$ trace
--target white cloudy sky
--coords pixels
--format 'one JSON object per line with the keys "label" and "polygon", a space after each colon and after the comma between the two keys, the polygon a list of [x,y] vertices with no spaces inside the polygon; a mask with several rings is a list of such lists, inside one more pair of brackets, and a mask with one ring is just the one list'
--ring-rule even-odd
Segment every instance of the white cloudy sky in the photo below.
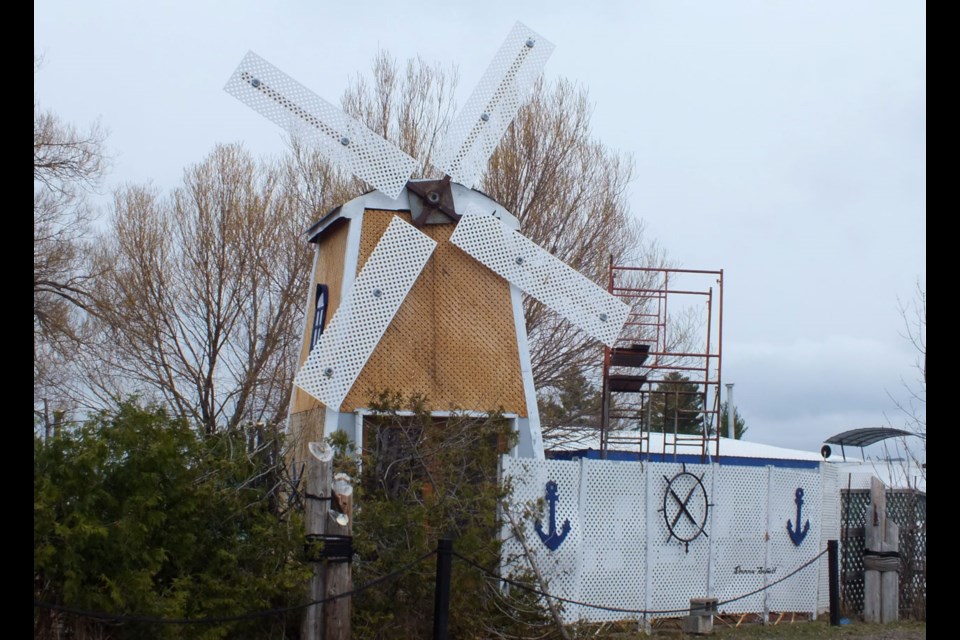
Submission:
{"label": "white cloudy sky", "polygon": [[202,159],[216,143],[241,141],[256,154],[281,154],[285,134],[221,89],[243,55],[251,49],[334,103],[353,76],[366,73],[379,48],[402,60],[420,54],[425,60],[457,63],[461,75],[457,99],[462,105],[515,20],[523,22],[557,45],[545,71],[547,78],[566,77],[590,90],[595,138],[634,157],[636,169],[630,197],[631,211],[682,268],[724,270],[723,382],[735,382],[735,402],[748,423],[748,439],[817,451],[825,438],[840,431],[898,421],[890,394],[902,398],[901,379],[913,380],[916,354],[903,338],[898,300],[911,301],[918,280],[925,287],[925,6],[904,0],[680,0],[595,2],[486,0],[472,3],[301,0],[212,2],[205,0],[153,2],[36,0],[34,48],[46,61],[34,78],[38,103],[80,126],[99,118],[111,133],[107,144],[115,160],[107,186],[146,181],[165,189],[178,184],[183,168]]}

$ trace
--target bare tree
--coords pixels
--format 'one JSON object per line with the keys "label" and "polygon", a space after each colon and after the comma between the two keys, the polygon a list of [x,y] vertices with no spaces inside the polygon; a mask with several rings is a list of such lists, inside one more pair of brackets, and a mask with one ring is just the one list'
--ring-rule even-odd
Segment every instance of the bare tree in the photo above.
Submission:
{"label": "bare tree", "polygon": [[[240,147],[220,146],[202,163],[186,171],[183,186],[166,198],[145,186],[129,186],[116,193],[112,223],[96,251],[95,264],[106,270],[96,287],[97,334],[87,340],[82,351],[87,388],[76,389],[93,406],[134,391],[165,400],[180,414],[191,416],[209,432],[244,421],[281,422],[285,417],[297,361],[312,254],[301,233],[315,220],[365,189],[363,184],[322,160],[316,153],[292,139],[289,155],[277,166],[258,165]],[[449,107],[428,108],[449,102],[446,86],[455,75],[417,63],[408,64],[404,73],[383,53],[375,60],[376,83],[370,90],[360,80],[344,97],[344,107],[367,120],[370,126],[427,158],[449,116]],[[377,114],[388,124],[378,128],[374,121]],[[359,114],[361,105],[370,105],[369,113]]]}
{"label": "bare tree", "polygon": [[[98,341],[90,341],[86,371],[97,393],[107,397],[132,388],[157,395],[211,429],[245,419],[279,422],[285,416],[302,327],[310,254],[301,233],[310,223],[367,188],[293,140],[289,155],[280,167],[258,165],[238,147],[218,147],[207,160],[186,172],[183,186],[168,198],[144,187],[130,186],[117,193],[112,226],[98,249],[96,264],[109,271],[97,285]],[[519,217],[523,233],[598,283],[605,284],[609,261],[641,256],[641,225],[630,217],[625,198],[632,162],[591,139],[587,92],[563,81],[538,85],[491,160],[480,187]],[[421,162],[418,174],[424,178],[441,175],[429,162],[455,111],[452,96],[457,79],[455,70],[412,60],[402,66],[382,51],[373,62],[373,83],[357,78],[343,96],[342,107]],[[599,344],[530,299],[525,306],[536,383],[544,390],[560,383],[568,373],[598,368],[602,353]],[[662,253],[653,249],[646,255],[662,259]]]}
{"label": "bare tree", "polygon": [[[85,244],[94,215],[85,196],[98,187],[107,164],[104,146],[106,133],[96,122],[84,131],[64,122],[53,113],[44,109],[35,100],[34,108],[34,402],[56,393],[72,360],[72,353],[81,341],[82,317],[90,309],[89,290],[94,275],[85,262]],[[40,59],[35,57],[35,72],[39,69]]]}
{"label": "bare tree", "polygon": [[303,193],[287,180],[290,168],[258,164],[240,146],[218,146],[205,161],[185,171],[183,185],[166,198],[143,186],[129,186],[117,192],[111,226],[97,249],[96,260],[106,273],[97,282],[96,296],[101,341],[94,347],[88,371],[99,392],[108,396],[135,390],[161,396],[181,414],[194,418],[208,433],[246,421],[276,424],[284,420],[303,322],[304,282],[308,282],[311,256],[300,235],[315,212],[298,207]]}
{"label": "bare tree", "polygon": [[[524,235],[597,283],[605,287],[611,258],[618,262],[638,253],[642,226],[630,216],[626,195],[632,172],[632,161],[591,138],[588,94],[564,79],[549,85],[542,81],[537,84],[528,103],[523,107],[493,156],[480,188],[519,218]],[[564,379],[573,373],[598,365],[602,357],[600,345],[532,298],[526,298],[524,309],[535,381],[540,390],[562,386]]]}
{"label": "bare tree", "polygon": [[414,177],[441,178],[444,173],[432,167],[431,160],[454,114],[455,104],[452,99],[458,79],[456,68],[428,64],[420,58],[408,60],[402,68],[388,52],[379,51],[372,64],[373,82],[372,86],[360,75],[356,76],[341,98],[341,105],[344,111],[359,119],[384,138],[392,142],[420,163]]}
{"label": "bare tree", "polygon": [[921,460],[906,442],[904,449],[911,458],[911,464],[925,479],[925,466],[926,438],[926,295],[925,288],[918,279],[912,298],[906,303],[898,298],[898,307],[903,323],[902,337],[907,340],[914,349],[915,359],[913,366],[915,374],[911,380],[901,379],[901,385],[905,392],[905,399],[900,399],[887,392],[897,411],[898,419],[887,418],[889,424],[895,423],[914,434],[921,439],[925,460]]}

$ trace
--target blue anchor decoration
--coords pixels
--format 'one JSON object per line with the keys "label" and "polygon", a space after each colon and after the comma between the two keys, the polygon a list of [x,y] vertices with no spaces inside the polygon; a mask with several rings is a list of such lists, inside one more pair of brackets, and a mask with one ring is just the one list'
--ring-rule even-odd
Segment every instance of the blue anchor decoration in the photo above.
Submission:
{"label": "blue anchor decoration", "polygon": [[544,533],[539,519],[534,523],[534,527],[538,535],[546,547],[551,551],[555,551],[564,541],[571,529],[569,519],[565,519],[561,532],[558,533],[556,527],[556,504],[558,500],[557,483],[549,480],[546,484],[546,492],[545,497],[549,504],[549,528],[548,533]]}
{"label": "blue anchor decoration", "polygon": [[803,497],[804,493],[803,488],[797,488],[795,494],[795,502],[797,506],[796,515],[796,521],[798,525],[796,532],[790,520],[787,521],[787,528],[789,536],[795,546],[799,546],[805,538],[809,530],[810,524],[808,519],[801,530],[799,526],[801,519],[801,511],[803,503]]}

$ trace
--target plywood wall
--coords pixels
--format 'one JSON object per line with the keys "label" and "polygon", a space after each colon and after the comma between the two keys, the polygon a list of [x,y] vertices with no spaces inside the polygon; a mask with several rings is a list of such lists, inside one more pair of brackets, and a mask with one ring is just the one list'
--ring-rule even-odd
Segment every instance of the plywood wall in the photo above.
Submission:
{"label": "plywood wall", "polygon": [[[509,284],[448,241],[455,224],[425,225],[421,230],[439,243],[343,404],[343,412],[369,406],[372,396],[383,389],[398,390],[405,394],[418,393],[427,396],[431,411],[454,410],[490,411],[499,409],[527,416]],[[410,223],[409,213],[368,210],[364,215],[359,252],[359,268],[363,265],[395,214]]]}
{"label": "plywood wall", "polygon": [[[427,396],[430,410],[493,411],[499,409],[525,417],[527,413],[509,284],[448,241],[455,224],[425,225],[421,230],[436,241],[438,245],[340,408],[344,413],[369,406],[375,395],[384,390],[398,391],[404,395],[418,394]],[[318,282],[330,286],[327,322],[339,306],[348,224],[327,230],[319,246],[320,252],[310,290],[312,295]],[[368,210],[363,215],[357,272],[361,269],[394,215],[410,223],[410,214],[405,212]],[[307,411],[323,405],[296,387],[293,392],[292,413]],[[301,365],[307,358],[315,303],[311,296],[300,359]]]}
{"label": "plywood wall", "polygon": [[[309,300],[306,310],[306,321],[303,336],[298,368],[305,362],[309,354],[310,340],[316,308],[315,292],[317,284],[325,284],[329,287],[328,305],[325,319],[329,323],[340,302],[348,233],[350,221],[345,219],[335,223],[325,231],[317,245],[318,254],[309,290]],[[291,398],[291,413],[293,414],[323,406],[321,403],[298,387],[294,386]]]}

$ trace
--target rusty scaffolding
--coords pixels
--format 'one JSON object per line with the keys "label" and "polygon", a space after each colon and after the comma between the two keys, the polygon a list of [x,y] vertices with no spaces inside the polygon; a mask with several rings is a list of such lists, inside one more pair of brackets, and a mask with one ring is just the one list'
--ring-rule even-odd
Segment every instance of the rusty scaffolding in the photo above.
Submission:
{"label": "rusty scaffolding", "polygon": [[[639,451],[643,460],[651,454],[676,455],[680,446],[686,454],[698,449],[703,460],[720,455],[721,379],[723,271],[654,268],[618,266],[610,262],[608,291],[630,305],[631,313],[615,346],[605,348],[602,376],[601,454],[604,458],[610,447]],[[651,444],[650,432],[662,433],[655,444]]]}

